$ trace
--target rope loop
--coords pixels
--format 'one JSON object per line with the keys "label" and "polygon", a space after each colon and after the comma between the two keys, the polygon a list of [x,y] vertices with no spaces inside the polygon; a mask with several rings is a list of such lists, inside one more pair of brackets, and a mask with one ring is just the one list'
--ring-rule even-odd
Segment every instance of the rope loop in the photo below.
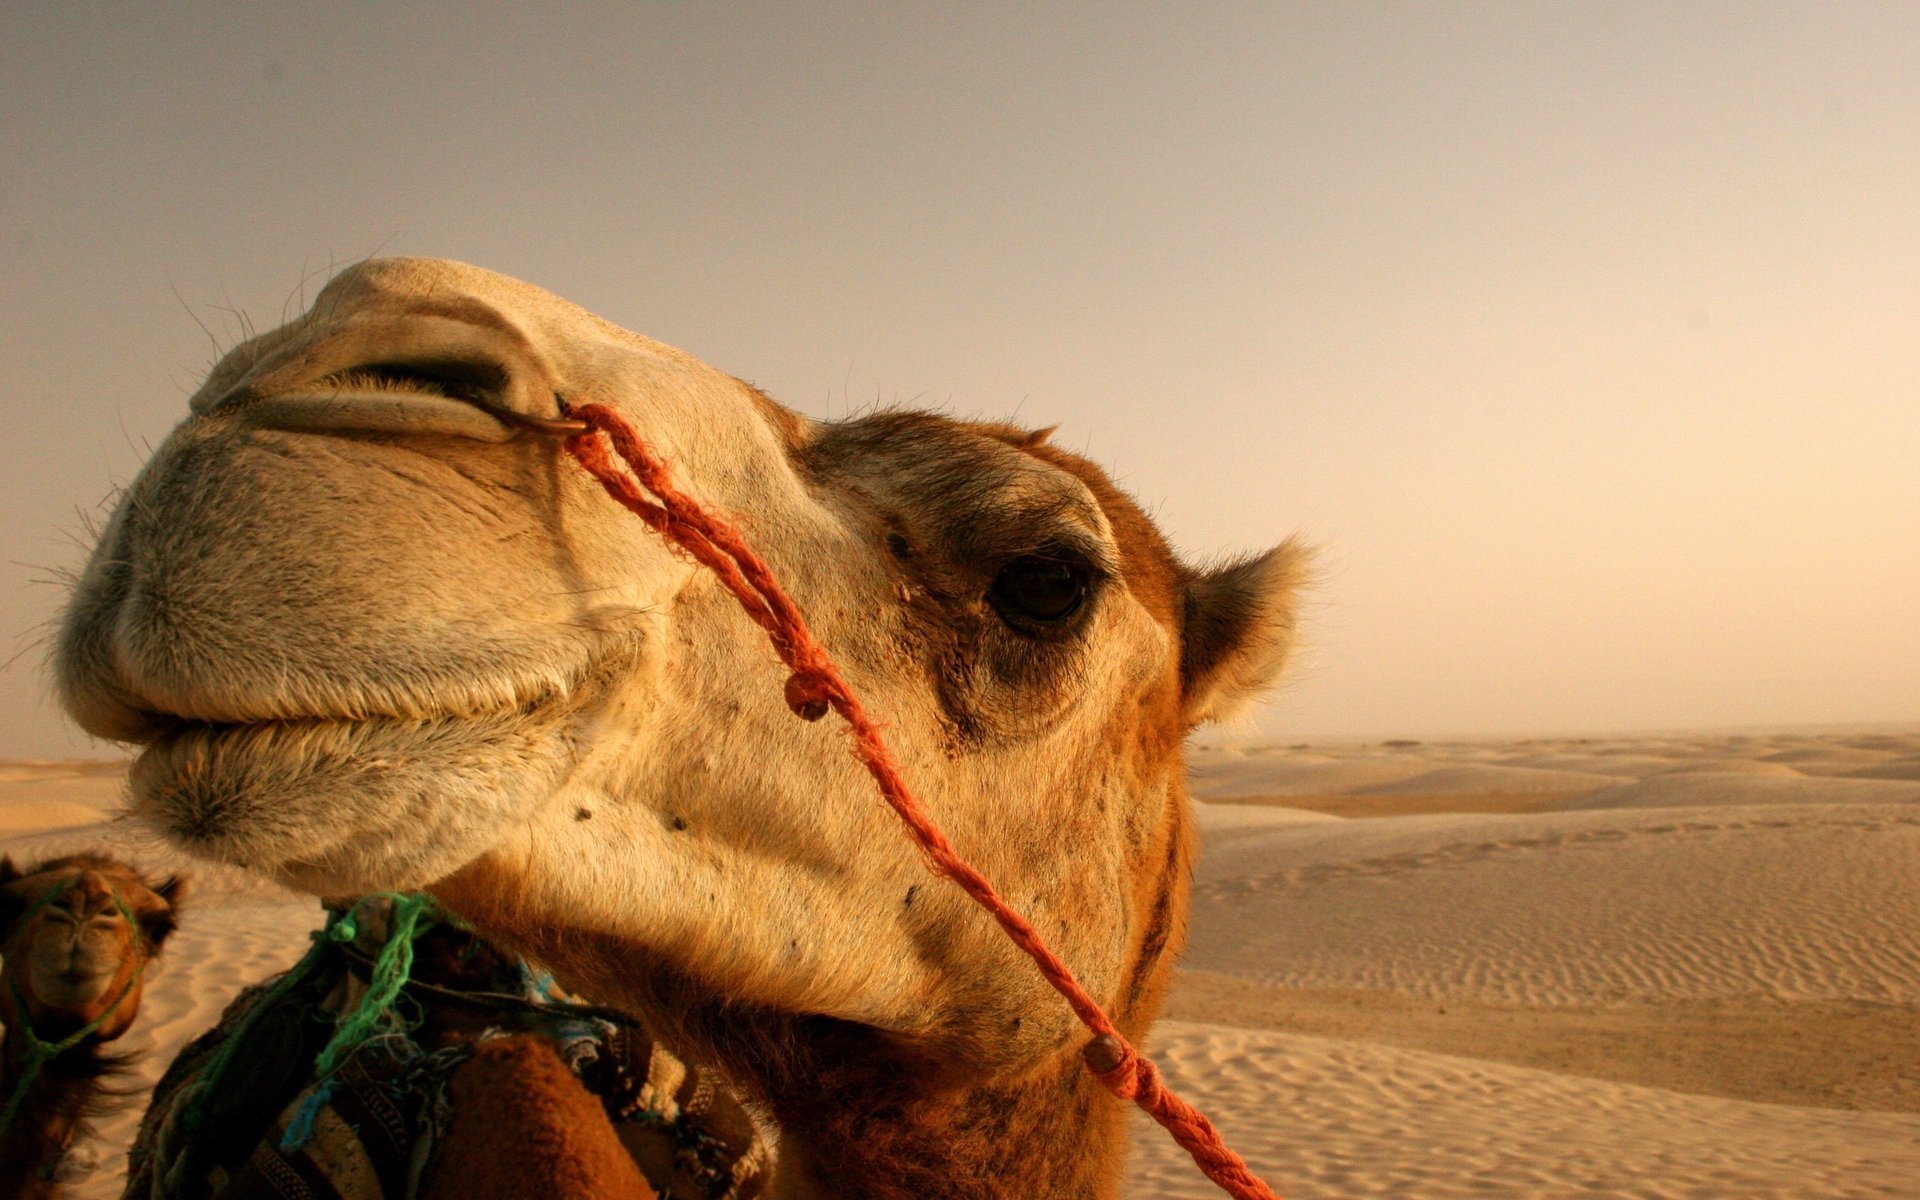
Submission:
{"label": "rope loop", "polygon": [[1081,1051],[1089,1070],[1117,1095],[1124,1099],[1134,1099],[1139,1094],[1141,1064],[1145,1061],[1130,1044],[1116,1034],[1099,1034]]}
{"label": "rope loop", "polygon": [[[1028,921],[962,858],[912,794],[882,736],[879,724],[867,713],[772,572],[732,524],[710,513],[672,486],[668,470],[620,414],[601,404],[582,404],[565,415],[585,421],[592,431],[568,438],[564,446],[609,494],[693,559],[711,569],[751,619],[766,632],[777,656],[792,673],[783,685],[786,704],[804,720],[819,720],[831,708],[847,722],[856,754],[935,872],[948,877],[987,911],[1096,1036],[1085,1051],[1090,1071],[1119,1097],[1132,1100],[1157,1121],[1190,1153],[1203,1173],[1236,1200],[1279,1200],[1228,1146],[1205,1116],[1165,1087],[1156,1067],[1121,1036],[1110,1018]],[[618,470],[599,434],[629,466],[631,475]]]}

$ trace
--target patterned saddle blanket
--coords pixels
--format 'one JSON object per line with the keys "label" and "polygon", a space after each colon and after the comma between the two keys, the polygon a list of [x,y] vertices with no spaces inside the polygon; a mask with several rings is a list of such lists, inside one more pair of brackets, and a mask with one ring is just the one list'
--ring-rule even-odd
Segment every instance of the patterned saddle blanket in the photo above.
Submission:
{"label": "patterned saddle blanket", "polygon": [[375,896],[333,913],[313,952],[289,974],[241,993],[214,1028],[183,1049],[160,1080],[131,1151],[125,1200],[415,1200],[456,1113],[448,1081],[479,1047],[494,1039],[534,1037],[545,1041],[603,1108],[629,1154],[661,1200],[751,1200],[765,1192],[771,1154],[751,1116],[711,1074],[667,1054],[631,1017],[557,997],[550,979],[445,919],[412,938],[413,960],[405,982],[364,1040],[339,1058],[325,1078],[316,1078],[315,1064],[348,1014],[365,1013],[380,957],[395,927],[394,897]]}

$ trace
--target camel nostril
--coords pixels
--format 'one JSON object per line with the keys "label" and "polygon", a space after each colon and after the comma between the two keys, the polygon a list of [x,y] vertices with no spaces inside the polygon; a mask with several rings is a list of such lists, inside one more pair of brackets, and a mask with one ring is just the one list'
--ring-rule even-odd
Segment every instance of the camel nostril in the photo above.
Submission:
{"label": "camel nostril", "polygon": [[499,442],[529,433],[562,439],[588,432],[587,423],[566,417],[561,405],[549,410],[546,391],[487,354],[363,360],[321,375],[254,381],[241,386],[207,410],[258,428],[334,434],[372,433],[455,436]]}
{"label": "camel nostril", "polygon": [[511,428],[556,437],[569,437],[589,432],[591,427],[584,421],[566,416],[565,403],[555,396],[560,415],[551,417],[519,410],[507,401],[512,378],[507,368],[491,361],[467,359],[441,359],[416,362],[379,362],[353,367],[322,378],[314,386],[316,390],[330,388],[339,393],[357,392],[442,397],[465,402]]}
{"label": "camel nostril", "polygon": [[375,362],[332,373],[313,383],[314,390],[332,389],[339,392],[370,391],[389,393],[414,393],[462,400],[486,408],[501,408],[509,376],[506,368],[489,361],[444,359],[418,362]]}

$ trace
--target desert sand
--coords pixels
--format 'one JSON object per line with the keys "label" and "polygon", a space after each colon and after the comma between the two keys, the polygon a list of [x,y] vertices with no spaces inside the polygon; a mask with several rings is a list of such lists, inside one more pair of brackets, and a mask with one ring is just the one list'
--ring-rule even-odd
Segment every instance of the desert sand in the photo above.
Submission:
{"label": "desert sand", "polygon": [[[1841,733],[1196,748],[1192,772],[1202,838],[1189,950],[1151,1051],[1174,1082],[1285,1197],[1500,1197],[1771,1198],[1920,1197],[1920,729]],[[142,1050],[146,1080],[243,985],[292,964],[318,921],[317,905],[225,871],[199,868],[197,894],[125,1046]],[[160,870],[186,865],[116,813],[124,784],[118,764],[0,763],[0,847],[19,860],[99,844]],[[1141,1118],[1127,1194],[1138,1199],[1218,1196],[1162,1133]],[[96,1164],[71,1193],[83,1200],[117,1196],[136,1109],[105,1122],[88,1150]]]}

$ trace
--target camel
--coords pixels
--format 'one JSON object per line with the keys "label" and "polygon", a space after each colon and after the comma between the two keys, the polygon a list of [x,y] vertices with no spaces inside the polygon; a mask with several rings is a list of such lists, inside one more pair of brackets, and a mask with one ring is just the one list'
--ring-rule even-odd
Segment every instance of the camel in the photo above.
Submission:
{"label": "camel", "polygon": [[137,1017],[147,973],[173,929],[187,883],[180,875],[152,884],[131,867],[103,855],[87,853],[54,858],[22,870],[8,857],[0,857],[0,948],[6,963],[0,974],[0,1017],[7,1029],[0,1047],[0,1102],[7,1106],[0,1120],[0,1195],[26,1200],[51,1200],[60,1193],[60,1167],[86,1124],[114,1095],[105,1084],[125,1067],[125,1058],[104,1053],[100,1048],[124,1035]]}
{"label": "camel", "polygon": [[988,918],[922,865],[830,722],[796,721],[765,640],[712,577],[610,501],[549,436],[570,404],[601,403],[624,415],[673,468],[678,487],[737,522],[799,604],[867,707],[881,716],[900,767],[955,844],[1034,924],[1132,1039],[1153,1021],[1183,934],[1192,844],[1181,748],[1192,728],[1237,712],[1275,680],[1288,658],[1306,555],[1295,542],[1201,570],[1180,560],[1141,509],[1092,463],[1023,428],[895,409],[815,422],[686,353],[624,330],[532,285],[453,261],[365,261],[336,275],[305,315],[226,354],[120,503],[72,594],[54,654],[62,703],[87,731],[143,747],[131,776],[137,810],[180,848],[322,895],[424,888],[490,939],[546,965],[576,994],[640,1014],[678,1054],[719,1067],[779,1128],[774,1194],[783,1197],[1112,1197],[1119,1186],[1126,1110],[1085,1071],[1074,1018]]}

